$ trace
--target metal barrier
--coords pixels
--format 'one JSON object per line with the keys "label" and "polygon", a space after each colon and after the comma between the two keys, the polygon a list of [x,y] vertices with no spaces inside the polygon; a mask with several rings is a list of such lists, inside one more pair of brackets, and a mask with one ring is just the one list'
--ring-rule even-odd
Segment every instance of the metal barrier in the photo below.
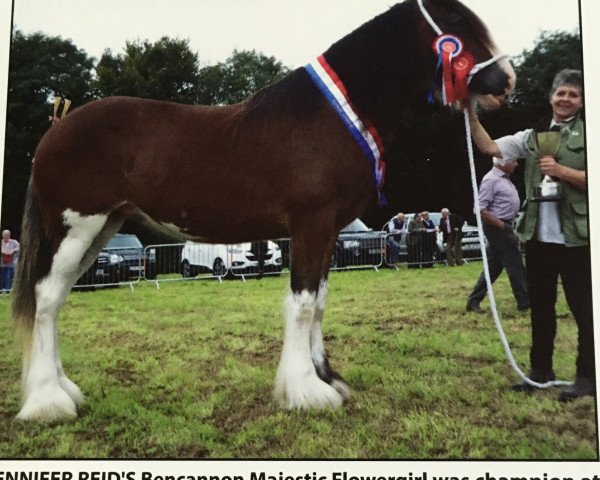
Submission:
{"label": "metal barrier", "polygon": [[386,243],[386,235],[379,232],[367,232],[364,234],[341,234],[337,239],[330,266],[330,270],[334,271],[352,269],[367,269],[369,268],[377,270],[385,265]]}
{"label": "metal barrier", "polygon": [[[243,279],[266,275],[278,275],[289,272],[290,262],[290,239],[278,239],[230,245],[197,243],[193,242],[149,245],[142,249],[125,249],[113,248],[103,250],[92,266],[78,281],[74,289],[128,285],[132,288],[142,280],[154,282],[159,289],[159,283],[175,281],[238,278]],[[371,231],[361,235],[352,234],[339,236],[332,257],[330,269],[336,271],[355,269],[378,269],[383,267],[396,268],[406,265],[420,268],[446,262],[443,247],[437,236],[424,237],[421,241],[407,246],[404,238],[398,249],[397,261],[392,262],[392,234]],[[463,237],[463,257],[465,261],[482,259],[476,238],[465,241]]]}
{"label": "metal barrier", "polygon": [[[447,264],[445,246],[442,241],[441,235],[433,232],[426,233],[428,234],[423,233],[410,239],[410,243],[407,243],[407,233],[403,234],[400,243],[394,240],[394,234],[390,234],[386,235],[386,245],[385,264],[390,268],[397,268],[405,264],[410,268],[425,268],[433,266],[435,264]],[[462,258],[463,262],[482,259],[482,255],[477,236],[469,236],[462,237]]]}

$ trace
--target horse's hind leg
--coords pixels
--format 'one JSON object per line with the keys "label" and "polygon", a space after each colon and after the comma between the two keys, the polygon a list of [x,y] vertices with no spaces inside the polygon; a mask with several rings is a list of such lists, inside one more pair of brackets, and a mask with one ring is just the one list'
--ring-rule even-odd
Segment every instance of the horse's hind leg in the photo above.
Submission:
{"label": "horse's hind leg", "polygon": [[291,291],[287,296],[285,308],[285,332],[284,343],[276,379],[274,395],[281,406],[292,409],[309,408],[338,407],[343,401],[343,394],[318,375],[313,359],[312,338],[320,328],[315,326],[315,316],[320,309],[318,295],[323,259],[329,249],[331,234],[327,233],[331,228],[326,222],[319,226],[317,221],[307,222],[306,228],[298,229],[292,236],[292,268]]}
{"label": "horse's hind leg", "polygon": [[[108,218],[103,228],[96,236],[88,248],[81,261],[75,278],[76,280],[84,274],[96,259],[98,254],[104,245],[118,232],[124,221],[120,215],[113,213]],[[57,371],[60,386],[71,398],[78,405],[83,403],[84,397],[78,386],[67,377],[64,371],[60,355],[58,332],[58,322],[54,321],[54,343],[55,341],[54,355],[55,367]]]}
{"label": "horse's hind leg", "polygon": [[63,213],[64,222],[68,228],[53,256],[49,273],[35,284],[36,311],[29,347],[24,353],[23,388],[24,402],[17,418],[26,420],[33,419],[48,421],[76,415],[76,404],[82,401],[83,397],[78,387],[65,376],[60,359],[58,344],[57,315],[71,288],[81,274],[91,263],[103,244],[104,239],[114,232],[115,222],[107,222],[108,216],[102,214],[87,216],[82,216],[75,212],[68,210]]}

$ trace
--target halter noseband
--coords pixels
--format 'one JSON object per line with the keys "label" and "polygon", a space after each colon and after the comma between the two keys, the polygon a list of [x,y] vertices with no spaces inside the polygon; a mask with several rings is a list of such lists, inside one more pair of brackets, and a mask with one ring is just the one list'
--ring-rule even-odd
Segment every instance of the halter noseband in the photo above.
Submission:
{"label": "halter noseband", "polygon": [[[443,104],[448,105],[455,101],[464,99],[468,96],[467,87],[475,74],[490,65],[509,56],[505,54],[499,54],[483,62],[474,64],[474,57],[464,47],[462,40],[454,34],[444,34],[426,10],[423,4],[423,0],[416,0],[424,17],[438,36],[434,41],[433,48],[438,57],[436,72],[442,67],[443,79],[442,84]],[[433,103],[433,86],[429,95],[429,103]]]}

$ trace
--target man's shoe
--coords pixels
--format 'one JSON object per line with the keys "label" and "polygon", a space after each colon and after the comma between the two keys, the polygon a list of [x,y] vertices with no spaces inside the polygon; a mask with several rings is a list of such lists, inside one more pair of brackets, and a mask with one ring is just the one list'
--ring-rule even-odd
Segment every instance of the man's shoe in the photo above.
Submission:
{"label": "man's shoe", "polygon": [[571,386],[567,387],[561,391],[559,395],[558,400],[562,402],[569,402],[578,398],[586,396],[594,396],[596,391],[595,386],[595,382],[593,379],[586,377],[577,377],[575,381]]}
{"label": "man's shoe", "polygon": [[[528,378],[534,382],[542,384],[552,381],[556,379],[554,372],[543,373],[533,370],[528,373]],[[528,383],[524,380],[512,385],[512,390],[518,392],[532,392],[541,388],[532,385]]]}
{"label": "man's shoe", "polygon": [[473,312],[479,314],[485,314],[485,313],[480,307],[478,304],[467,304],[466,309],[467,312]]}
{"label": "man's shoe", "polygon": [[530,310],[530,305],[524,305],[522,306],[517,306],[518,311],[521,312],[526,312]]}

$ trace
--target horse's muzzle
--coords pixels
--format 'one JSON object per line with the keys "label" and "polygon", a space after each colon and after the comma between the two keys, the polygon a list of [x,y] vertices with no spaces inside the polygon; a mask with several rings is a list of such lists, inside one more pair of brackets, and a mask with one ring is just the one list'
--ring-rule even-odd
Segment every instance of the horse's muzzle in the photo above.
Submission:
{"label": "horse's muzzle", "polygon": [[473,77],[469,85],[471,93],[482,95],[492,95],[497,96],[506,94],[510,84],[510,74],[503,69],[497,62],[476,73]]}

